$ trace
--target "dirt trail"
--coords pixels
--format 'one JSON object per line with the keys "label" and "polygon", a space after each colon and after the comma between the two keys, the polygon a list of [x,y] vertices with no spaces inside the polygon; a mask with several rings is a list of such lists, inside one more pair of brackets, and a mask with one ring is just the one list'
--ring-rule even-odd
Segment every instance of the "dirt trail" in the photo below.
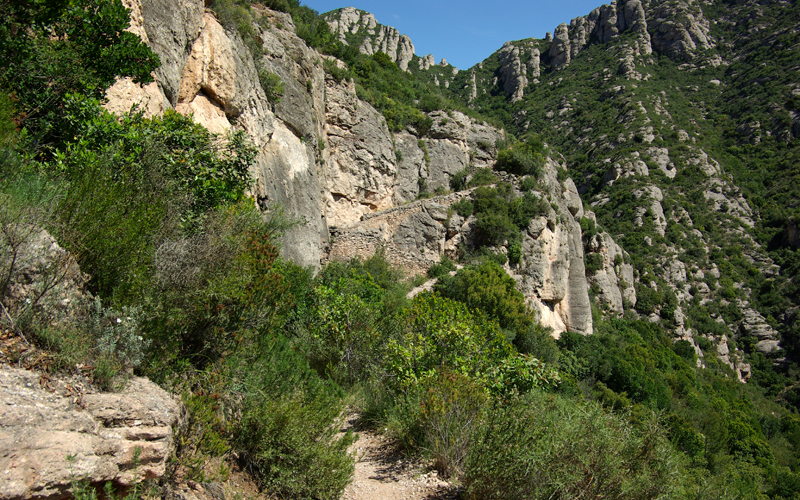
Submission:
{"label": "dirt trail", "polygon": [[407,460],[387,438],[369,431],[354,429],[358,414],[351,414],[345,421],[342,431],[350,429],[357,433],[358,439],[350,446],[350,451],[356,454],[356,463],[353,481],[347,486],[341,500],[448,500],[455,499],[457,495],[457,487],[439,478],[437,472],[431,469],[425,463]]}

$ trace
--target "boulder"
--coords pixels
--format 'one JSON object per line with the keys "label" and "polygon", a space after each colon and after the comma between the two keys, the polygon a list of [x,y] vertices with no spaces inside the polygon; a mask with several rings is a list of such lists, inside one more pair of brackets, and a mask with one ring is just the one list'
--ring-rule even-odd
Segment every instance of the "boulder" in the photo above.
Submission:
{"label": "boulder", "polygon": [[171,453],[173,427],[178,423],[179,405],[170,395],[147,379],[133,377],[121,393],[70,394],[71,386],[61,385],[52,391],[40,386],[41,374],[3,366],[0,370],[0,397],[4,404],[0,406],[0,500],[65,498],[74,480],[85,480],[98,487],[109,481],[124,488],[146,479],[157,478],[164,474],[167,460]]}

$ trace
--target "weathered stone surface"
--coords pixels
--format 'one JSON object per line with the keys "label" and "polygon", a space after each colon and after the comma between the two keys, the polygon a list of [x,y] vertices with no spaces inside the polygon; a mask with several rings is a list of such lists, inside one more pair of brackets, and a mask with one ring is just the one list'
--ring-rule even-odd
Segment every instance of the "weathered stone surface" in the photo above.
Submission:
{"label": "weathered stone surface", "polygon": [[601,268],[589,276],[588,280],[590,285],[596,289],[596,297],[600,303],[605,305],[616,314],[623,314],[623,300],[635,306],[636,300],[633,270],[632,265],[618,262],[624,259],[625,253],[619,245],[615,243],[612,237],[606,233],[601,233],[594,236],[588,243],[586,248],[589,253],[602,255],[603,263]]}
{"label": "weathered stone surface", "polygon": [[372,55],[378,52],[382,52],[388,55],[392,61],[396,63],[401,70],[407,71],[408,64],[412,59],[415,51],[413,43],[408,36],[402,35],[395,28],[379,24],[372,14],[351,7],[347,7],[327,16],[326,20],[332,32],[337,35],[341,42],[347,44],[349,35],[358,35],[366,32],[366,36],[359,47],[359,51],[365,54]]}
{"label": "weathered stone surface", "polygon": [[569,64],[571,60],[571,49],[568,26],[563,23],[556,28],[553,41],[549,51],[549,55],[551,59],[552,68],[557,69]]}
{"label": "weathered stone surface", "polygon": [[511,42],[506,42],[500,50],[498,55],[500,64],[500,72],[504,88],[506,95],[510,97],[513,103],[523,98],[524,93],[524,88],[528,85],[526,66],[523,64],[519,47],[517,47]]}
{"label": "weathered stone surface", "polygon": [[650,31],[652,35],[652,45],[654,49],[674,59],[692,59],[701,51],[713,47],[715,44],[709,33],[709,23],[703,16],[699,6],[693,2],[685,1],[665,2],[657,6],[650,22]]}
{"label": "weathered stone surface", "polygon": [[14,223],[1,226],[0,239],[0,267],[3,273],[6,289],[0,289],[0,299],[6,309],[13,317],[32,312],[36,314],[44,321],[54,324],[69,318],[80,310],[87,297],[84,287],[90,278],[80,270],[74,256],[60,247],[54,238],[46,231],[31,223]]}
{"label": "weathered stone surface", "polygon": [[[40,386],[40,374],[4,366],[0,371],[0,397],[4,404],[0,406],[0,499],[53,499],[66,497],[71,481],[76,478],[100,485],[109,481],[121,486],[128,486],[143,479],[160,477],[164,474],[166,461],[171,452],[172,430],[178,421],[179,405],[171,396],[147,379],[133,378],[119,394],[97,393],[81,395],[61,395],[60,391],[51,392]],[[139,452],[138,466],[134,459],[137,448]]]}
{"label": "weathered stone surface", "polygon": [[[204,13],[203,18],[203,27],[198,38],[194,41],[190,55],[183,70],[176,106],[176,110],[182,113],[191,112],[190,103],[199,95],[217,104],[224,112],[223,118],[237,118],[248,105],[257,81],[255,67],[241,40],[232,39],[211,13]],[[212,127],[227,129],[231,125],[212,122]]]}
{"label": "weathered stone surface", "polygon": [[[329,145],[329,158],[323,168],[326,196],[326,213],[331,225],[342,226],[357,222],[363,214],[392,207],[395,181],[397,177],[396,157],[391,134],[382,115],[370,105],[357,99],[353,82],[338,82],[329,77],[326,81],[326,109],[327,125],[326,129]],[[404,173],[409,177],[414,177],[407,167]],[[404,194],[414,190],[407,185]],[[415,156],[409,152],[409,162]]]}
{"label": "weathered stone surface", "polygon": [[[541,53],[539,48],[534,48],[531,54],[529,65],[529,70],[531,73],[532,78],[536,79],[541,76]],[[477,97],[477,89],[475,93]]]}
{"label": "weathered stone surface", "polygon": [[177,103],[178,95],[185,64],[204,23],[204,4],[202,0],[191,0],[177,4],[170,0],[141,0],[141,23],[147,36],[147,43],[160,58],[161,64],[156,73],[158,84],[167,99],[174,107]]}

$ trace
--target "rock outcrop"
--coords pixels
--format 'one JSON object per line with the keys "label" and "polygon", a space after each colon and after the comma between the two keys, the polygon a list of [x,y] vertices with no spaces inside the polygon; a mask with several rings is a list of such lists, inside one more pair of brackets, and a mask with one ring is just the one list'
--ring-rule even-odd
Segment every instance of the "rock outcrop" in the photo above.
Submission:
{"label": "rock outcrop", "polygon": [[528,85],[526,74],[527,67],[522,61],[520,53],[520,49],[510,42],[506,42],[499,52],[499,58],[501,67],[500,71],[506,95],[510,97],[513,103],[523,98],[524,89]]}
{"label": "rock outcrop", "polygon": [[[108,93],[108,109],[122,112],[140,101],[149,114],[155,115],[172,106],[181,113],[193,113],[196,121],[214,132],[223,133],[228,130],[244,130],[259,152],[252,170],[257,183],[253,193],[264,208],[280,208],[291,219],[302,222],[286,232],[282,247],[284,255],[303,265],[318,266],[328,235],[318,164],[322,159],[319,145],[324,144],[323,127],[325,122],[324,79],[320,55],[297,37],[290,15],[259,8],[255,12],[266,19],[254,26],[264,54],[256,62],[239,36],[223,28],[213,14],[204,11],[203,2],[196,0],[182,3],[177,14],[171,5],[159,0],[129,0],[132,11],[132,30],[143,30],[147,41],[162,60],[162,65],[156,73],[157,84],[129,94],[131,82],[121,81]],[[280,103],[270,103],[259,81],[258,70],[270,72],[279,76],[285,89]]]}
{"label": "rock outcrop", "polygon": [[98,487],[109,481],[122,488],[149,478],[158,478],[164,474],[167,459],[171,453],[172,431],[179,418],[179,405],[170,395],[146,379],[132,378],[121,393],[78,393],[69,385],[58,383],[53,387],[42,387],[40,374],[15,368],[1,367],[0,372],[0,446],[0,499],[9,500],[66,498],[73,480],[85,480]]}
{"label": "rock outcrop", "polygon": [[383,117],[369,104],[358,99],[352,83],[338,82],[330,76],[326,82],[326,133],[330,146],[325,152],[327,159],[322,168],[325,181],[326,215],[331,226],[345,226],[355,223],[365,214],[386,209],[415,200],[421,192],[433,192],[439,189],[449,189],[450,178],[468,166],[479,167],[492,166],[496,152],[494,144],[503,137],[502,132],[484,123],[479,123],[457,111],[429,113],[433,123],[426,138],[420,138],[408,131],[391,134]]}
{"label": "rock outcrop", "polygon": [[[533,219],[522,235],[520,264],[505,266],[542,324],[553,329],[555,336],[567,330],[587,334],[593,333],[588,287],[595,282],[603,288],[597,299],[615,313],[623,313],[623,296],[629,303],[635,303],[632,266],[618,261],[624,253],[608,234],[600,234],[592,251],[603,255],[604,266],[587,281],[580,221],[584,216],[583,206],[573,182],[568,179],[562,183],[557,178],[557,169],[564,168],[550,159],[535,195],[550,200],[551,206],[547,214]],[[457,257],[460,249],[473,246],[475,217],[463,218],[448,207],[472,193],[468,190],[417,201],[386,210],[363,215],[360,219],[332,229],[332,242],[327,258],[331,260],[347,260],[355,256],[367,258],[381,247],[387,260],[411,275],[424,273],[444,256]],[[441,176],[448,177],[442,167],[447,163],[432,163],[429,178],[433,182]],[[399,136],[395,143],[402,148],[404,143],[413,142],[412,136]],[[516,178],[509,176],[506,181],[516,183]],[[507,252],[505,247],[496,250]]]}
{"label": "rock outcrop", "polygon": [[552,67],[556,69],[569,64],[571,60],[571,50],[568,27],[567,25],[563,23],[556,28],[553,41],[550,47],[549,54]]}
{"label": "rock outcrop", "polygon": [[[326,128],[328,144],[328,160],[324,165],[326,209],[328,221],[331,226],[340,226],[359,219],[363,214],[392,207],[398,171],[392,136],[383,117],[373,107],[357,98],[354,84],[345,80],[338,82],[330,76],[326,81]],[[408,176],[414,178],[419,172],[409,172]]]}
{"label": "rock outcrop", "polygon": [[81,311],[88,297],[84,287],[90,278],[80,270],[74,256],[62,248],[50,234],[33,223],[22,221],[2,225],[0,239],[0,269],[4,278],[3,284],[4,288],[0,290],[0,299],[7,314],[15,317],[35,315],[45,322],[55,325],[70,318]]}
{"label": "rock outcrop", "polygon": [[347,7],[330,13],[325,16],[332,32],[337,35],[340,41],[345,44],[351,44],[358,47],[361,53],[372,55],[378,52],[383,52],[404,71],[408,71],[408,65],[414,55],[414,45],[408,36],[402,35],[395,28],[379,24],[372,14],[351,7]]}
{"label": "rock outcrop", "polygon": [[709,23],[703,16],[699,6],[693,2],[687,1],[679,2],[664,2],[657,6],[650,22],[650,31],[652,35],[652,45],[655,50],[672,58],[690,60],[700,51],[714,47],[715,43],[709,34]]}

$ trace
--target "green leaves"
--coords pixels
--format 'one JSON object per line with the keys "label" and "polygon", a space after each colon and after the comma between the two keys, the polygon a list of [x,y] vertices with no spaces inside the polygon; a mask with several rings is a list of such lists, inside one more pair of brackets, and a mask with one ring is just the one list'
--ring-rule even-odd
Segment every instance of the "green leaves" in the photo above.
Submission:
{"label": "green leaves", "polygon": [[385,368],[393,377],[398,387],[407,387],[433,375],[438,369],[445,367],[486,384],[490,369],[503,359],[511,355],[513,351],[497,325],[478,313],[472,314],[464,304],[432,294],[419,294],[402,316],[405,327],[402,338],[390,340],[386,351]]}
{"label": "green leaves", "polygon": [[35,2],[22,6],[3,5],[0,10],[0,87],[14,94],[19,101],[20,121],[41,145],[56,147],[71,139],[64,115],[64,100],[70,93],[80,93],[99,99],[118,77],[131,77],[140,84],[153,81],[151,73],[159,64],[158,57],[135,35],[124,30],[129,26],[129,12],[119,0],[81,0],[76,2]]}

